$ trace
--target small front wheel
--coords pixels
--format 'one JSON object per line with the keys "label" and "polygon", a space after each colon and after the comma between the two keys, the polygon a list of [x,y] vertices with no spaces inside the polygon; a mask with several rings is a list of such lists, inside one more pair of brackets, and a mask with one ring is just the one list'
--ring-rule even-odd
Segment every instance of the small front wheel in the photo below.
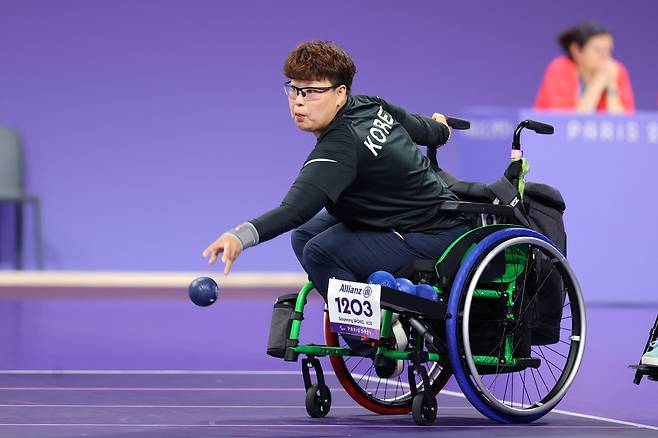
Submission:
{"label": "small front wheel", "polygon": [[329,413],[331,405],[331,394],[329,388],[325,385],[315,384],[307,390],[305,400],[305,406],[310,417],[317,418],[325,417]]}
{"label": "small front wheel", "polygon": [[415,423],[421,426],[433,424],[436,418],[437,412],[437,402],[434,395],[430,393],[430,397],[426,397],[425,391],[421,391],[414,396],[412,404],[412,416]]}

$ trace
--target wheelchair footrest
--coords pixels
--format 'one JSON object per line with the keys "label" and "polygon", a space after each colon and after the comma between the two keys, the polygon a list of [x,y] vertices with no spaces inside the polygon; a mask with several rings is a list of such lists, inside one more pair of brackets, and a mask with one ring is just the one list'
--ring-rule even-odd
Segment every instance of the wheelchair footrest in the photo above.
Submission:
{"label": "wheelchair footrest", "polygon": [[297,354],[303,354],[310,355],[318,357],[329,356],[359,356],[350,349],[346,348],[329,346],[325,345],[308,344],[294,347],[291,349]]}
{"label": "wheelchair footrest", "polygon": [[528,368],[533,368],[538,369],[541,365],[541,359],[537,358],[515,358],[515,364],[512,365],[508,364],[484,365],[480,364],[476,365],[477,369],[480,374],[496,374],[517,372],[522,371]]}
{"label": "wheelchair footrest", "polygon": [[633,383],[639,384],[642,376],[646,376],[649,380],[658,381],[658,366],[644,365],[630,365],[628,367],[636,370],[636,381]]}

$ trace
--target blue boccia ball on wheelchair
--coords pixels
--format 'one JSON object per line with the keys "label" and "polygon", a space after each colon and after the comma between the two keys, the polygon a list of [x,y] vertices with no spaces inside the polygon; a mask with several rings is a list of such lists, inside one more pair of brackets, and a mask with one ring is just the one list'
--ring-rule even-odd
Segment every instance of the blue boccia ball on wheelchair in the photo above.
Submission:
{"label": "blue boccia ball on wheelchair", "polygon": [[416,287],[416,295],[419,297],[430,300],[437,301],[438,299],[436,292],[432,286],[428,284],[417,284]]}
{"label": "blue boccia ball on wheelchair", "polygon": [[377,284],[388,287],[393,289],[397,289],[396,280],[394,276],[390,273],[386,271],[375,271],[368,277],[367,282],[370,284]]}
{"label": "blue boccia ball on wheelchair", "polygon": [[416,295],[416,286],[409,280],[405,278],[396,278],[396,287],[399,291],[407,293],[412,295]]}

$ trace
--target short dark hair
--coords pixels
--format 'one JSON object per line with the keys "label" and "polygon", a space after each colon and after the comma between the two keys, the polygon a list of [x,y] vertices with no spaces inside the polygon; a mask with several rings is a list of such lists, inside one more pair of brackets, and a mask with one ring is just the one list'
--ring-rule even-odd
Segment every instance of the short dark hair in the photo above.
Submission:
{"label": "short dark hair", "polygon": [[593,21],[586,21],[578,24],[571,28],[562,31],[558,36],[558,42],[561,47],[567,56],[572,57],[569,49],[572,44],[576,43],[580,49],[593,37],[599,35],[608,34],[612,35],[610,31],[598,23]]}
{"label": "short dark hair", "polygon": [[353,78],[356,73],[356,68],[352,59],[345,51],[329,41],[311,41],[298,44],[288,55],[283,67],[283,72],[285,76],[291,79],[304,80],[328,80],[334,85],[343,84],[347,86],[348,90],[351,89]]}

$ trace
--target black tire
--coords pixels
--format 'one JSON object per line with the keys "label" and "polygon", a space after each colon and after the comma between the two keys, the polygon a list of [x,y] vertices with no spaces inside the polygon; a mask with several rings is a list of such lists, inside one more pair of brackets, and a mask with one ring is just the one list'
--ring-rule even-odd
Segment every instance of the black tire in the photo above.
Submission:
{"label": "black tire", "polygon": [[425,395],[425,391],[421,391],[414,396],[412,404],[412,416],[415,424],[422,426],[430,425],[434,423],[437,415],[437,402],[434,395],[430,395],[429,402]]}
{"label": "black tire", "polygon": [[307,389],[305,400],[305,406],[308,414],[313,418],[320,418],[324,417],[329,413],[331,406],[331,394],[329,388],[325,385],[316,384]]}

